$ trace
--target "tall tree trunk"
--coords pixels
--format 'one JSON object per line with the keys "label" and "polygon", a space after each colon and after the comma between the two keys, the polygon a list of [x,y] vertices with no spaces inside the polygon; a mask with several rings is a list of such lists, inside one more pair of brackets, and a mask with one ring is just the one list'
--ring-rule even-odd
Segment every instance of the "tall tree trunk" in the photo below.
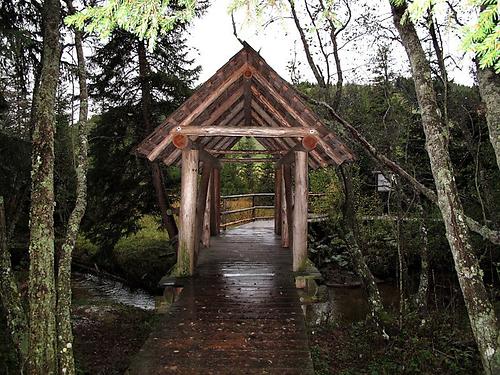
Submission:
{"label": "tall tree trunk", "polygon": [[500,168],[500,90],[500,77],[490,68],[481,69],[478,65],[477,67],[477,76],[479,84],[479,89],[481,97],[486,106],[486,117],[489,131],[489,135],[491,143],[495,152],[498,167]]}
{"label": "tall tree trunk", "polygon": [[[147,60],[146,49],[143,41],[138,41],[139,71],[141,86],[141,91],[142,97],[141,101],[144,126],[147,134],[153,130],[152,117],[152,99],[150,81],[150,68]],[[160,166],[157,161],[150,163],[152,179],[160,211],[163,225],[172,240],[178,233],[178,229],[173,216],[169,214],[169,203],[165,191],[164,181]]]}
{"label": "tall tree trunk", "polygon": [[23,306],[16,279],[12,268],[10,252],[8,248],[7,241],[6,222],[3,197],[0,195],[0,296],[3,307],[6,313],[6,318],[8,330],[18,358],[19,368],[22,369],[26,360],[28,352],[28,327],[26,313]]}
{"label": "tall tree trunk", "polygon": [[361,280],[363,286],[367,294],[368,303],[370,311],[370,316],[375,323],[382,329],[384,308],[382,302],[380,294],[373,275],[367,265],[362,251],[362,247],[360,243],[359,228],[356,216],[354,201],[354,194],[352,180],[352,172],[349,166],[339,165],[340,177],[343,182],[344,191],[343,214],[343,236],[349,250],[351,258],[353,262],[356,273]]}
{"label": "tall tree trunk", "polygon": [[455,263],[455,267],[464,298],[472,328],[482,360],[486,374],[498,374],[500,370],[500,341],[497,319],[482,279],[480,266],[471,246],[463,209],[455,182],[453,169],[446,143],[446,131],[443,127],[432,83],[430,67],[413,24],[409,21],[401,23],[404,14],[407,8],[405,3],[401,6],[395,6],[391,4],[394,22],[409,58],[426,138],[426,146],[437,191],[438,205],[442,214],[448,240]]}
{"label": "tall tree trunk", "polygon": [[[88,104],[87,75],[85,59],[83,48],[83,33],[75,29],[75,47],[77,56],[79,88],[78,142],[76,146],[76,196],[75,205],[70,215],[67,226],[66,233],[59,256],[58,263],[57,286],[57,327],[58,349],[58,370],[60,375],[71,375],[76,373],[73,352],[73,338],[71,322],[71,270],[72,254],[76,241],[82,219],[86,210],[87,198],[88,143],[87,129],[88,113]],[[70,14],[75,14],[75,9],[71,0],[65,0]]]}
{"label": "tall tree trunk", "polygon": [[29,252],[30,258],[28,292],[29,298],[29,343],[28,374],[54,374],[56,370],[56,301],[54,267],[54,181],[53,177],[54,165],[55,101],[59,74],[60,54],[59,32],[60,16],[60,0],[45,0],[43,7],[43,45],[40,83],[33,100],[32,169],[31,174],[32,180],[30,218],[30,235]]}

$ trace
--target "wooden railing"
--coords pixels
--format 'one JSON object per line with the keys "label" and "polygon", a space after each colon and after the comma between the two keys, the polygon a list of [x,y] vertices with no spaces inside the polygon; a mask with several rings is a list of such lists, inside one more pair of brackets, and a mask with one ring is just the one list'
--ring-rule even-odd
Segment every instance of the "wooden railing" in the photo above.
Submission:
{"label": "wooden railing", "polygon": [[[270,220],[274,218],[274,193],[253,193],[249,194],[242,194],[221,196],[221,229],[225,230],[226,228],[260,220]],[[310,221],[317,221],[323,219],[324,214],[310,214]],[[309,193],[309,198],[316,198],[325,195],[322,193]]]}
{"label": "wooden railing", "polygon": [[258,220],[264,220],[273,219],[274,211],[274,193],[255,193],[251,194],[244,194],[221,196],[221,229],[226,229],[227,227],[240,225],[246,223]]}

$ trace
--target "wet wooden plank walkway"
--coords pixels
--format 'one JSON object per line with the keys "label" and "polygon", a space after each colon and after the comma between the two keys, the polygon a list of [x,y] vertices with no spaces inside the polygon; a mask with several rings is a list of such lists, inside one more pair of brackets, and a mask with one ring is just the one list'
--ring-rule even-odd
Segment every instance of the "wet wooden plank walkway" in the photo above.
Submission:
{"label": "wet wooden plank walkway", "polygon": [[184,289],[180,298],[162,319],[159,330],[152,334],[132,363],[128,374],[276,374],[305,375],[314,373],[308,345],[305,323],[292,273],[292,259],[290,250],[282,248],[269,223],[265,222],[246,225],[226,232],[217,238],[213,238],[210,249],[202,249],[198,266],[198,275]]}

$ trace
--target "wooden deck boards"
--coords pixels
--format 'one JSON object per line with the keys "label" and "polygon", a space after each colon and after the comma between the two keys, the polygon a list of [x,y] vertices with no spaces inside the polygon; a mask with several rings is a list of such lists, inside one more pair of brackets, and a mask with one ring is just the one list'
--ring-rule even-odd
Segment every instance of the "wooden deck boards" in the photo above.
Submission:
{"label": "wooden deck boards", "polygon": [[314,373],[308,345],[306,328],[292,274],[292,258],[290,250],[281,248],[280,241],[268,223],[253,223],[228,231],[217,238],[213,238],[210,249],[202,249],[198,266],[198,273],[184,289],[180,298],[162,319],[158,330],[151,335],[131,365],[128,374],[295,374],[305,375]]}

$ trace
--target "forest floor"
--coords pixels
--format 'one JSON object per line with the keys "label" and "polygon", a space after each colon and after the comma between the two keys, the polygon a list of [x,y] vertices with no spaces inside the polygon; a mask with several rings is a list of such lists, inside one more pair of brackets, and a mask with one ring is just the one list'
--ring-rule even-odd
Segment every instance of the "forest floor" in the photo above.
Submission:
{"label": "forest floor", "polygon": [[[379,288],[387,313],[387,322],[385,329],[390,339],[385,339],[371,323],[365,320],[368,310],[358,279],[352,271],[332,263],[321,269],[326,285],[333,286],[330,290],[330,302],[334,303],[329,322],[324,322],[319,325],[310,325],[309,334],[311,353],[317,375],[337,374],[341,375],[424,374],[445,374],[468,375],[482,374],[482,367],[460,290],[455,275],[446,273],[436,274],[436,285],[431,285],[429,300],[429,312],[421,317],[410,307],[400,320],[399,311],[399,293],[396,283],[388,279],[383,282],[379,280]],[[500,302],[498,298],[496,308],[500,311]],[[354,309],[349,309],[354,305],[358,306]]]}
{"label": "forest floor", "polygon": [[446,374],[469,375],[482,374],[481,363],[467,318],[466,312],[462,309],[451,311],[440,311],[432,313],[423,320],[409,314],[404,320],[402,328],[398,327],[397,314],[392,315],[393,327],[386,327],[389,339],[383,338],[369,322],[364,321],[348,323],[339,323],[310,327],[310,343],[316,374],[320,375],[335,374],[343,375],[366,374]]}
{"label": "forest floor", "polygon": [[124,374],[132,357],[141,348],[155,324],[157,315],[152,311],[105,301],[101,303],[89,302],[84,296],[80,295],[73,302],[73,324],[75,359],[79,374],[106,375]]}

